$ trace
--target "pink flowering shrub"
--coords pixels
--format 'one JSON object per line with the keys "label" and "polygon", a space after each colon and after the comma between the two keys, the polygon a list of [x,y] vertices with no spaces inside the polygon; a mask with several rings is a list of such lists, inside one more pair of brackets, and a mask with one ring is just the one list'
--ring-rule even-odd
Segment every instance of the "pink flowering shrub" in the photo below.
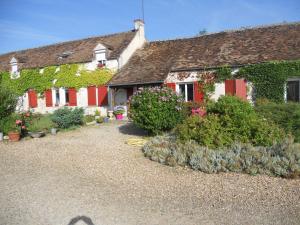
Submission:
{"label": "pink flowering shrub", "polygon": [[136,125],[147,131],[151,134],[158,134],[170,130],[180,123],[184,117],[183,102],[182,97],[178,95],[172,90],[168,88],[152,87],[154,88],[141,88],[131,97],[130,102],[129,116],[133,121]]}

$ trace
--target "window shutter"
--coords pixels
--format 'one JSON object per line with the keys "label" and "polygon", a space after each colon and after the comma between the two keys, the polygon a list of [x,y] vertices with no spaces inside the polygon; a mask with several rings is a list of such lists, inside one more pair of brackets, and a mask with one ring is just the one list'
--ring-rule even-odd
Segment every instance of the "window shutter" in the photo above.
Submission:
{"label": "window shutter", "polygon": [[108,105],[108,98],[107,87],[105,86],[98,86],[98,104],[99,106],[103,106]]}
{"label": "window shutter", "polygon": [[69,95],[69,106],[77,106],[77,92],[75,88],[70,88],[68,89]]}
{"label": "window shutter", "polygon": [[237,96],[245,100],[247,100],[247,90],[246,83],[245,79],[237,79],[236,82],[236,96]]}
{"label": "window shutter", "polygon": [[46,103],[46,107],[52,107],[53,106],[52,95],[52,90],[50,89],[48,90],[46,90],[44,94],[45,96]]}
{"label": "window shutter", "polygon": [[235,95],[235,80],[225,80],[225,94],[228,95],[233,95],[231,96]]}
{"label": "window shutter", "polygon": [[87,88],[88,92],[88,106],[95,106],[97,104],[96,101],[96,87],[94,86],[90,86]]}
{"label": "window shutter", "polygon": [[197,102],[202,103],[204,98],[204,94],[203,94],[201,86],[200,86],[198,81],[195,81],[194,84],[194,101]]}
{"label": "window shutter", "polygon": [[166,84],[168,88],[170,88],[174,91],[176,91],[176,84],[174,83],[168,83]]}
{"label": "window shutter", "polygon": [[237,79],[235,80],[225,80],[225,91],[226,95],[238,96],[239,97],[246,100],[247,98],[247,92],[246,81],[243,79]]}
{"label": "window shutter", "polygon": [[31,89],[29,90],[28,90],[29,106],[31,108],[36,108],[38,104],[37,103],[37,95],[35,91]]}

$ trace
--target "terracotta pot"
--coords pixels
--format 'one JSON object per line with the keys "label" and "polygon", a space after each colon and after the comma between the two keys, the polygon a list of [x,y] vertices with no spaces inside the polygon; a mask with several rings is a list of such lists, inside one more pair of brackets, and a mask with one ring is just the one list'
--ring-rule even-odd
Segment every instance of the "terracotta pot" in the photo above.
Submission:
{"label": "terracotta pot", "polygon": [[15,142],[19,141],[20,139],[20,133],[16,131],[12,131],[8,133],[9,139],[10,141]]}

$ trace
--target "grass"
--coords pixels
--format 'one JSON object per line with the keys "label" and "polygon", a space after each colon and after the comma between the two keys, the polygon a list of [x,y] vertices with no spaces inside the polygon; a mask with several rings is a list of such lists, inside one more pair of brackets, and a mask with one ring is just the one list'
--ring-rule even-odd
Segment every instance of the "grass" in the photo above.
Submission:
{"label": "grass", "polygon": [[29,125],[28,130],[32,132],[42,131],[49,132],[49,131],[53,126],[54,128],[54,124],[51,120],[49,115],[40,115],[36,117],[35,116],[32,120],[32,123]]}

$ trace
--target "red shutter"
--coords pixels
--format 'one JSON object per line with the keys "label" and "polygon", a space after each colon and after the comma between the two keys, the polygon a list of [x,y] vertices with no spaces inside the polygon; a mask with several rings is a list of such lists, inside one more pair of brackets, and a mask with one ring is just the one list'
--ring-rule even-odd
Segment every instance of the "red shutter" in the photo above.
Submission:
{"label": "red shutter", "polygon": [[127,88],[127,101],[133,94],[133,88]]}
{"label": "red shutter", "polygon": [[105,86],[99,86],[98,89],[98,104],[99,106],[103,106],[108,105],[108,98],[107,87]]}
{"label": "red shutter", "polygon": [[233,95],[231,96],[235,95],[235,80],[225,80],[225,94],[228,95]]}
{"label": "red shutter", "polygon": [[238,79],[234,80],[225,80],[225,91],[226,95],[232,95],[237,96],[241,98],[246,100],[247,98],[247,92],[246,81],[243,79]]}
{"label": "red shutter", "polygon": [[28,90],[29,106],[31,108],[36,108],[37,106],[37,95],[35,91],[31,89],[29,90]]}
{"label": "red shutter", "polygon": [[204,98],[204,95],[202,91],[201,86],[200,86],[198,81],[197,81],[195,82],[194,83],[194,101],[197,102],[202,103]]}
{"label": "red shutter", "polygon": [[237,96],[245,100],[247,99],[247,92],[246,81],[243,79],[237,79],[236,82],[236,96]]}
{"label": "red shutter", "polygon": [[170,88],[174,91],[176,91],[176,84],[174,83],[168,83],[166,84],[168,88]]}
{"label": "red shutter", "polygon": [[70,88],[68,89],[69,97],[69,106],[77,106],[77,93],[75,88]]}
{"label": "red shutter", "polygon": [[90,86],[87,88],[88,92],[88,106],[95,106],[97,104],[96,101],[96,87],[94,86]]}
{"label": "red shutter", "polygon": [[44,94],[45,96],[46,103],[46,107],[52,107],[53,106],[52,95],[52,90],[50,89],[48,90],[46,90]]}

